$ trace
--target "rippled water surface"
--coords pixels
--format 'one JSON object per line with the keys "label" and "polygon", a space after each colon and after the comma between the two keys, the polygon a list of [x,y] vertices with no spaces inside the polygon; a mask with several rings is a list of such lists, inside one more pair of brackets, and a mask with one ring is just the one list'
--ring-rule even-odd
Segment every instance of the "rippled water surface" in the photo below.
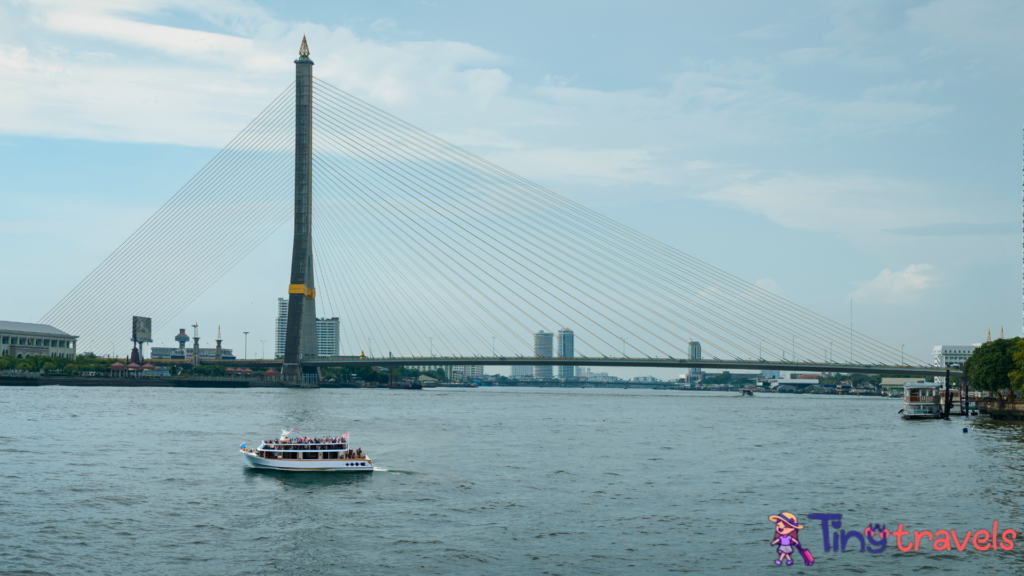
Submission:
{"label": "rippled water surface", "polygon": [[[768,395],[746,398],[724,393],[575,389],[343,390],[2,387],[0,391],[0,542],[0,573],[91,574],[497,574],[822,573],[913,574],[931,570],[966,574],[1022,572],[1024,551],[929,551],[898,553],[893,537],[884,553],[824,553],[820,522],[806,520],[807,513],[841,513],[845,529],[861,530],[870,522],[922,530],[991,528],[992,522],[1023,532],[1024,427],[973,419],[977,427],[963,435],[960,422],[903,422],[898,399],[816,396]],[[241,442],[257,443],[292,425],[311,435],[351,432],[354,445],[367,450],[379,470],[373,474],[287,473],[246,469],[237,450]],[[815,566],[776,566],[769,514],[794,511],[806,526],[799,538],[817,558]]]}

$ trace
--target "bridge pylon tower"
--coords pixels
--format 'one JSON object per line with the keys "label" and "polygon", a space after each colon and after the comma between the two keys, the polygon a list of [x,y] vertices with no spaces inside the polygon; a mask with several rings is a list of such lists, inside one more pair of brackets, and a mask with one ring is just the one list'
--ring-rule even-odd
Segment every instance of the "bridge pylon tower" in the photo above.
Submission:
{"label": "bridge pylon tower", "polygon": [[313,266],[312,225],[312,74],[313,61],[309,57],[309,50],[304,35],[296,65],[296,97],[294,226],[293,249],[290,277],[283,374],[286,381],[301,384],[307,381],[317,382],[318,376],[317,367],[303,366],[303,360],[316,360],[317,349],[315,290]]}

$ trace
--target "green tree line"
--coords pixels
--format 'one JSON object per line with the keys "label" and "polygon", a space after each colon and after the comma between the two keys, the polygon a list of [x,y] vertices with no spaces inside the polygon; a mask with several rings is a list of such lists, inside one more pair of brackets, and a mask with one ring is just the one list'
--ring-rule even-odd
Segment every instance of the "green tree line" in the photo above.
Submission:
{"label": "green tree line", "polygon": [[971,389],[997,392],[1006,389],[1017,391],[1024,390],[1024,340],[1018,337],[987,342],[977,349],[970,355],[963,368],[964,377]]}

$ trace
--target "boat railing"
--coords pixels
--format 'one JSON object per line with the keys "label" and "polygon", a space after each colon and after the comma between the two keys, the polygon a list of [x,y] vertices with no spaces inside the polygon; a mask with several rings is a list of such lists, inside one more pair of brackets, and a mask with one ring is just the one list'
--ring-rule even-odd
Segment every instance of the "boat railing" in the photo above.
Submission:
{"label": "boat railing", "polygon": [[347,444],[304,444],[300,445],[290,444],[263,444],[261,448],[265,450],[288,451],[328,451],[345,450],[349,449]]}

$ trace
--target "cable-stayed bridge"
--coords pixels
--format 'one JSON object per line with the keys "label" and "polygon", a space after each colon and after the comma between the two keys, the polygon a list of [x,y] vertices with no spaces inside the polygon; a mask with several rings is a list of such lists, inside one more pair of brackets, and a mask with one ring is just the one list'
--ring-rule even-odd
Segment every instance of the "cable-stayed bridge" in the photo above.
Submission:
{"label": "cable-stayed bridge", "polygon": [[[288,316],[282,368],[293,382],[314,377],[319,367],[335,365],[538,365],[686,367],[938,375],[946,371],[798,305],[572,201],[385,112],[316,77],[304,38],[294,81],[204,167],[39,321],[79,336],[79,351],[106,350],[109,342],[124,342],[127,319],[134,315],[153,317],[155,331],[165,326],[290,219],[293,225],[291,269],[275,271],[288,294]],[[316,316],[339,317],[340,358],[321,358],[318,353]],[[178,248],[173,262],[148,257],[148,251],[173,239]],[[534,333],[550,330],[550,353],[536,353]]]}

